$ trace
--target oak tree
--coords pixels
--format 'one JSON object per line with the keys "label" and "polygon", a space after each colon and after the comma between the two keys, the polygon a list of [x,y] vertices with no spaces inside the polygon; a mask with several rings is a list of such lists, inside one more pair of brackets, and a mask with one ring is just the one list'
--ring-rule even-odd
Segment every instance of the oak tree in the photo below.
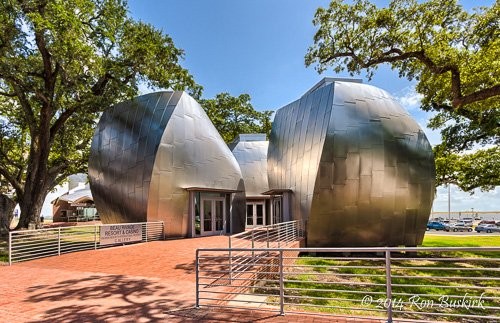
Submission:
{"label": "oak tree", "polygon": [[[489,189],[500,184],[499,159],[482,158],[492,153],[498,156],[498,146],[500,142],[500,58],[500,1],[496,0],[490,7],[480,7],[471,12],[466,11],[456,0],[392,0],[386,8],[379,8],[366,0],[354,0],[350,5],[341,0],[332,0],[328,8],[318,8],[313,23],[319,28],[314,37],[314,43],[308,50],[305,60],[307,66],[314,64],[319,72],[331,67],[336,73],[346,70],[352,74],[365,70],[369,79],[380,65],[385,64],[398,71],[400,76],[416,82],[416,91],[423,95],[421,109],[435,113],[429,124],[430,128],[441,129],[442,143],[434,149],[437,163],[439,158],[461,160],[460,167],[453,167],[453,173],[447,173],[451,168],[437,166],[438,183],[454,183],[468,191],[478,187]],[[478,147],[492,146],[489,150],[477,151]],[[497,171],[481,173],[478,169],[488,169]],[[465,164],[473,166],[476,171],[472,172]],[[476,149],[474,155],[464,153]],[[474,166],[468,161],[474,161]]]}
{"label": "oak tree", "polygon": [[270,118],[274,111],[259,111],[255,110],[251,103],[251,97],[247,94],[242,94],[236,97],[232,96],[228,93],[218,93],[214,99],[204,99],[199,102],[226,143],[232,142],[239,134],[252,133],[264,133],[269,137],[272,125]]}
{"label": "oak tree", "polygon": [[1,193],[5,198],[9,198],[6,193],[12,193],[13,199],[21,206],[20,219],[17,229],[27,227],[31,223],[39,224],[39,216],[44,199],[49,191],[71,174],[87,171],[90,141],[99,113],[112,104],[136,96],[140,81],[152,87],[188,90],[198,96],[201,90],[187,70],[181,67],[179,62],[183,55],[168,35],[148,24],[134,20],[128,16],[126,0],[13,0],[0,3],[0,181],[9,183]]}

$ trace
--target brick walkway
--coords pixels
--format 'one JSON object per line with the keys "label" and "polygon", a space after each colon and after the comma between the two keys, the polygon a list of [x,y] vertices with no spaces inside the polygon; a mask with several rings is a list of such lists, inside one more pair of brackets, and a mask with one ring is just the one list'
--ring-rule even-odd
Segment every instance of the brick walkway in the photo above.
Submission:
{"label": "brick walkway", "polygon": [[12,266],[0,266],[0,322],[196,322],[380,322],[376,321],[318,316],[291,315],[280,316],[273,312],[245,310],[194,309],[195,289],[194,261],[196,248],[227,247],[227,237],[215,236],[211,237],[152,242],[98,250],[73,253],[21,263],[17,263]]}

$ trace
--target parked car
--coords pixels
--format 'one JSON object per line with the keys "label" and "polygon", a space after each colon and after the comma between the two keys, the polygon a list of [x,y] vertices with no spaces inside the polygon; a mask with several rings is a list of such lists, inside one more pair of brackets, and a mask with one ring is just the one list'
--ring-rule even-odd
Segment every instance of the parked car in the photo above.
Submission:
{"label": "parked car", "polygon": [[483,225],[478,225],[475,229],[475,231],[479,233],[485,231],[483,232],[489,233],[496,232],[500,232],[500,227],[495,224],[481,224]]}
{"label": "parked car", "polygon": [[462,223],[466,226],[470,226],[471,227],[473,226],[473,222],[472,218],[464,218],[461,220],[457,221],[457,223]]}
{"label": "parked car", "polygon": [[496,221],[494,220],[483,220],[479,222],[478,225],[482,225],[491,224],[495,225],[496,223]]}
{"label": "parked car", "polygon": [[453,224],[452,224],[447,227],[446,231],[451,231],[456,232],[461,231],[461,232],[465,231],[472,232],[472,225],[464,222],[457,222]]}
{"label": "parked car", "polygon": [[447,226],[444,223],[436,221],[430,221],[432,222],[428,222],[427,226],[427,230],[429,230],[433,229],[438,231],[441,230],[446,230]]}

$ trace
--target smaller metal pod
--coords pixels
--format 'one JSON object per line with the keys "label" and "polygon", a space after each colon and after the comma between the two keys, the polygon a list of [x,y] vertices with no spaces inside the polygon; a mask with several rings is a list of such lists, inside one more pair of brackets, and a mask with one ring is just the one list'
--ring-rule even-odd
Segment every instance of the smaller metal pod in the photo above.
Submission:
{"label": "smaller metal pod", "polygon": [[201,107],[194,99],[184,92],[165,91],[141,96],[133,100],[117,104],[104,112],[99,122],[93,138],[89,166],[90,185],[96,206],[103,223],[158,221],[164,221],[166,236],[196,236],[195,221],[199,214],[202,201],[221,201],[224,217],[222,221],[224,232],[241,232],[244,228],[244,186],[239,166],[231,152]]}
{"label": "smaller metal pod", "polygon": [[242,173],[245,184],[246,194],[247,197],[258,196],[263,196],[262,193],[269,190],[267,171],[267,154],[269,142],[267,140],[265,134],[240,134],[233,143],[232,142],[229,146],[239,165]]}
{"label": "smaller metal pod", "polygon": [[249,228],[282,222],[282,218],[277,218],[273,216],[273,202],[271,196],[262,193],[269,191],[267,168],[267,153],[269,143],[266,138],[266,134],[240,134],[229,146],[238,163],[239,163],[245,185],[246,207],[246,228]]}

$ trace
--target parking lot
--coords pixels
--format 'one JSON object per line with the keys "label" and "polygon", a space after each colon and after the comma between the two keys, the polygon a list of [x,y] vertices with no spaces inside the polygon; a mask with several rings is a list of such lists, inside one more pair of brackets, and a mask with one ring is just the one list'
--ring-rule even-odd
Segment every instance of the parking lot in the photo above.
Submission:
{"label": "parking lot", "polygon": [[494,235],[500,235],[500,232],[491,233],[487,233],[483,232],[479,233],[475,231],[469,232],[457,232],[449,231],[449,232],[441,230],[439,231],[433,230],[429,230],[425,232],[427,233],[425,234],[436,235],[456,236],[480,236],[485,235],[489,236]]}

